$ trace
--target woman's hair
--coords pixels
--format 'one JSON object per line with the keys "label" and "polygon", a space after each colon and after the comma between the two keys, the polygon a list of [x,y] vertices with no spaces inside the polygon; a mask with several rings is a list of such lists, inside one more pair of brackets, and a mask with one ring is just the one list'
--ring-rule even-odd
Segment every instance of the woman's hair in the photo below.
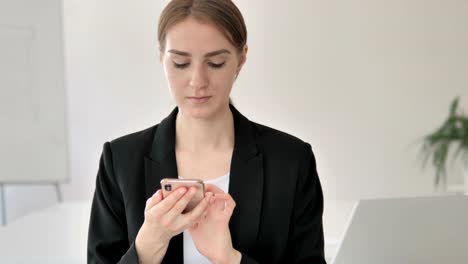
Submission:
{"label": "woman's hair", "polygon": [[164,53],[166,35],[169,28],[179,22],[187,18],[192,17],[198,20],[212,23],[218,27],[224,34],[231,44],[241,53],[247,41],[247,31],[243,16],[240,11],[231,0],[171,0],[162,12],[160,17],[158,31],[158,39],[160,47],[160,51]]}

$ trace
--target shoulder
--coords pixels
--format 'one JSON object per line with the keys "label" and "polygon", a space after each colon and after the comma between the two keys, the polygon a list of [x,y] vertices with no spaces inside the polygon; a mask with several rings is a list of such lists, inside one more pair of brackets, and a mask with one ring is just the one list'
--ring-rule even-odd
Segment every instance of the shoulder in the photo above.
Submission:
{"label": "shoulder", "polygon": [[250,121],[255,135],[258,146],[263,153],[268,155],[269,154],[280,156],[284,158],[291,158],[295,159],[302,158],[306,155],[310,155],[312,151],[311,150],[311,145],[299,138],[290,134],[261,124]]}
{"label": "shoulder", "polygon": [[135,132],[116,138],[112,140],[108,143],[113,155],[118,154],[118,155],[133,156],[136,154],[140,154],[142,155],[146,154],[150,151],[155,132],[159,124],[153,126],[140,131]]}

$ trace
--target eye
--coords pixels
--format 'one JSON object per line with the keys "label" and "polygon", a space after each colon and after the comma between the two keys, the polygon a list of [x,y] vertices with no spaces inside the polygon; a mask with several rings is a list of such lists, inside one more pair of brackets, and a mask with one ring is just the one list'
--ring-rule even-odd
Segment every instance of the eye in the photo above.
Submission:
{"label": "eye", "polygon": [[186,68],[189,66],[189,63],[183,63],[181,64],[173,62],[175,68],[181,69]]}
{"label": "eye", "polygon": [[207,64],[212,68],[217,69],[222,68],[225,64],[225,62],[220,63],[218,64],[210,62]]}

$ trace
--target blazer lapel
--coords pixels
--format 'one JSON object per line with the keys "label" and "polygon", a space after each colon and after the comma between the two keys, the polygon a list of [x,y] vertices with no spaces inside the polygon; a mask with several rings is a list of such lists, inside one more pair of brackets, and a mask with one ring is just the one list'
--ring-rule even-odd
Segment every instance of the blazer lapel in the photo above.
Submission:
{"label": "blazer lapel", "polygon": [[263,170],[263,157],[256,145],[254,134],[250,121],[242,115],[232,106],[231,107],[235,124],[235,145],[231,164],[229,192],[237,204],[234,211],[229,224],[234,248],[242,252],[253,248],[257,241],[258,232],[260,220],[263,192],[264,179]]}
{"label": "blazer lapel", "polygon": [[153,141],[151,151],[148,157],[145,157],[145,172],[146,194],[147,199],[153,195],[157,189],[160,189],[160,181],[164,178],[178,178],[177,171],[177,166],[175,154],[175,122],[177,114],[177,108],[172,111],[172,113],[161,122],[156,129],[155,135]]}
{"label": "blazer lapel", "polygon": [[[178,110],[177,108],[172,111],[172,113],[159,124],[156,130],[150,155],[144,159],[145,166],[146,199],[152,196],[160,187],[160,181],[164,178],[178,178],[176,158],[175,155],[175,122]],[[170,240],[168,248],[163,260],[162,263],[183,263],[183,234],[181,233]]]}

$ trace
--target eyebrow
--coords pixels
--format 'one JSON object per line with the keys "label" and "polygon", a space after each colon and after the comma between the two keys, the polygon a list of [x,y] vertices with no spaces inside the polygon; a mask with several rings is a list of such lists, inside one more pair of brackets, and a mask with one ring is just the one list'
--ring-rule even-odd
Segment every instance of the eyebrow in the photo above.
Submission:
{"label": "eyebrow", "polygon": [[[219,50],[213,51],[205,54],[204,57],[212,57],[218,55],[228,53],[226,54],[231,54],[231,52],[225,49],[221,49]],[[180,51],[178,50],[172,49],[167,51],[170,53],[176,54],[182,56],[190,57],[193,55],[187,52]]]}

